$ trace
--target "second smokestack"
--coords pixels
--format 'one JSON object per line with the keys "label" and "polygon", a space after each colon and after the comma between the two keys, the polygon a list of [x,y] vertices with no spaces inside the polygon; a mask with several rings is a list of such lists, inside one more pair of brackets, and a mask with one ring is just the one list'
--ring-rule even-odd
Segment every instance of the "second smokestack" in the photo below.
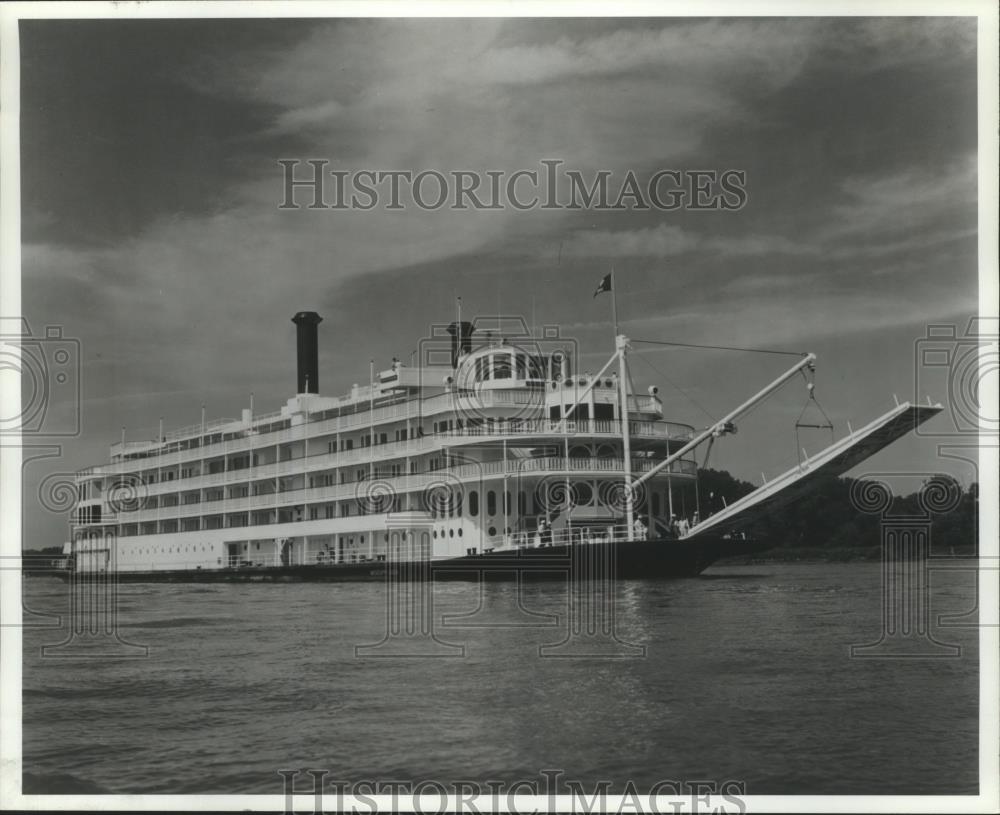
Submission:
{"label": "second smokestack", "polygon": [[452,369],[457,368],[459,357],[463,354],[471,353],[472,347],[472,336],[474,328],[473,324],[469,322],[463,321],[461,322],[454,322],[450,324],[447,330],[452,339],[451,344],[451,351]]}

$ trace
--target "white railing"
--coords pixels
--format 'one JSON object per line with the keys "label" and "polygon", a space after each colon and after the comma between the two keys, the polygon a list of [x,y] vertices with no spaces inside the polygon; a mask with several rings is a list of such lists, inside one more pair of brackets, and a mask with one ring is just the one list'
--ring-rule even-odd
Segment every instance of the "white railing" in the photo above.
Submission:
{"label": "white railing", "polygon": [[[232,419],[218,420],[205,425],[206,434],[229,426],[232,432],[242,432],[243,436],[186,449],[177,449],[154,456],[127,460],[139,462],[155,458],[159,467],[248,450],[252,448],[303,440],[308,437],[345,432],[379,425],[391,420],[408,418],[422,420],[438,414],[453,411],[461,413],[482,408],[515,407],[529,405],[541,408],[546,404],[543,391],[528,390],[484,390],[472,394],[453,392],[426,398],[415,404],[413,399],[378,408],[371,412],[366,410],[328,419],[311,419],[284,429],[261,433],[253,431],[251,427],[231,429],[240,422]],[[630,410],[659,413],[660,405],[656,398],[630,396]],[[681,431],[674,438],[690,438],[692,428],[674,423],[662,423]],[[147,449],[166,446],[153,441],[126,443],[126,453],[130,444]],[[170,445],[179,444],[177,437],[181,430],[165,435]],[[262,419],[280,418],[280,413],[254,418],[253,426],[259,425]],[[184,429],[194,436],[200,435],[201,424]],[[111,456],[122,454],[121,444],[111,444]]]}
{"label": "white railing", "polygon": [[[561,420],[525,419],[491,423],[426,434],[410,439],[334,452],[325,451],[218,473],[198,475],[146,485],[148,495],[197,489],[208,486],[237,483],[280,475],[304,473],[333,466],[363,464],[414,455],[450,446],[449,441],[471,439],[483,442],[492,439],[511,439],[517,437],[549,436],[561,438],[568,435],[579,440],[581,436],[600,438],[616,438],[620,436],[620,424],[613,420],[567,420],[564,430]],[[630,437],[638,438],[686,441],[692,437],[693,429],[688,426],[669,422],[630,422]],[[122,464],[105,465],[106,475],[120,474]],[[164,456],[157,467],[171,466]]]}
{"label": "white railing", "polygon": [[615,523],[581,523],[577,525],[570,525],[556,529],[515,532],[487,538],[484,548],[505,549],[542,548],[570,545],[581,545],[623,541],[648,538],[648,533],[641,533],[640,528],[634,528],[631,533],[627,524]]}
{"label": "white railing", "polygon": [[[207,515],[223,515],[253,511],[268,512],[303,504],[368,498],[367,486],[376,482],[387,484],[393,494],[402,494],[419,491],[454,479],[461,482],[493,477],[559,473],[573,474],[592,473],[624,478],[623,458],[569,458],[554,456],[537,458],[519,458],[466,464],[436,471],[398,476],[377,475],[373,478],[326,486],[304,487],[257,495],[226,497],[168,507],[152,507],[119,512],[119,523],[137,523],[186,518]],[[697,471],[696,461],[677,460],[668,467],[670,474],[694,476]],[[632,474],[640,474],[651,469],[659,463],[654,459],[632,459]],[[664,469],[662,477],[669,475]]]}

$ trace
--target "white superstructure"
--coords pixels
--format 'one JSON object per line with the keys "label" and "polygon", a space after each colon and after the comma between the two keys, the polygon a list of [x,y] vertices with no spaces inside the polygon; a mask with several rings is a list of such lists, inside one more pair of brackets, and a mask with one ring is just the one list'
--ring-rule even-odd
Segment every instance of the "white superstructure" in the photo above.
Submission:
{"label": "white superstructure", "polygon": [[514,335],[459,321],[444,328],[443,355],[422,350],[417,366],[394,363],[341,397],[319,395],[315,344],[318,315],[304,311],[293,318],[298,327],[298,392],[278,411],[259,416],[248,408],[239,419],[221,419],[161,434],[161,438],[112,444],[109,462],[77,473],[78,497],[72,536],[72,558],[77,570],[159,571],[377,562],[401,551],[445,559],[538,543],[541,519],[563,540],[588,540],[624,529],[629,508],[652,538],[658,522],[691,496],[697,464],[681,457],[646,480],[632,507],[625,506],[623,484],[641,476],[693,438],[692,426],[665,421],[655,388],[641,395],[615,373],[573,373],[571,357],[551,335],[542,341],[515,330]]}

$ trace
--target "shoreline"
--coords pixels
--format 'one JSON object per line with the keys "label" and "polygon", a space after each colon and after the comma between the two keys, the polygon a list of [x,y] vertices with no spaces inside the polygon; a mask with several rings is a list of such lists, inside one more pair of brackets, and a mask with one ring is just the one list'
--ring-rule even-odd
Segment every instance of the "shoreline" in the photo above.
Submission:
{"label": "shoreline", "polygon": [[[752,554],[733,556],[719,559],[712,565],[749,565],[753,564],[801,562],[806,563],[829,562],[876,562],[882,560],[882,545],[874,545],[863,547],[777,547]],[[932,551],[930,558],[977,558],[977,553],[974,547],[964,547],[948,551]]]}

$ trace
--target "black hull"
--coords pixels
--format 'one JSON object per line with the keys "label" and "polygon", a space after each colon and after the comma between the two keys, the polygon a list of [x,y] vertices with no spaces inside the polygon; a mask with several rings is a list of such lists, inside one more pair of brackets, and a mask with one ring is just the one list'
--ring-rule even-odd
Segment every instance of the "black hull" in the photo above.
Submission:
{"label": "black hull", "polygon": [[[116,579],[120,582],[327,582],[385,580],[391,568],[396,579],[479,580],[547,579],[565,581],[572,574],[583,580],[589,577],[620,580],[694,577],[721,557],[750,554],[768,547],[761,540],[700,537],[688,541],[672,540],[635,541],[578,545],[573,552],[568,545],[479,554],[431,562],[390,564],[382,561],[328,565],[295,565],[272,567],[244,567],[227,569],[119,572]],[[68,569],[45,572],[68,578]]]}

